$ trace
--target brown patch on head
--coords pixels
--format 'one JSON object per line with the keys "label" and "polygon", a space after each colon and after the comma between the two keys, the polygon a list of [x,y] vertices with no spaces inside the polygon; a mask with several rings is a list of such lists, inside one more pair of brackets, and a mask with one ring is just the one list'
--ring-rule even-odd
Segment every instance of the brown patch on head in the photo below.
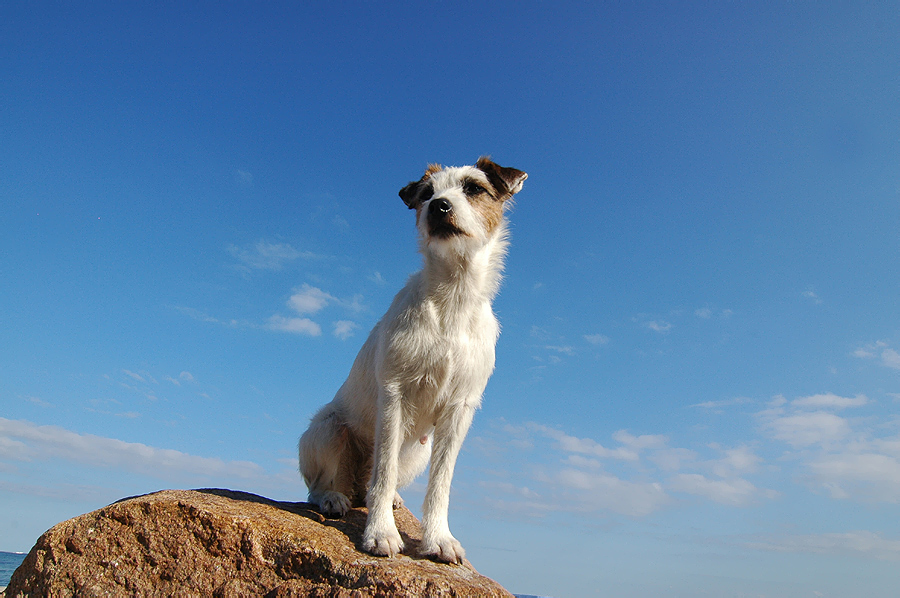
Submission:
{"label": "brown patch on head", "polygon": [[485,225],[486,229],[489,235],[500,225],[503,219],[503,196],[490,186],[485,186],[482,181],[474,179],[465,179],[463,183],[463,191],[470,205],[480,216]]}
{"label": "brown patch on head", "polygon": [[[517,169],[503,167],[495,163],[487,156],[481,156],[475,166],[486,175],[491,188],[487,188],[477,181],[472,181],[464,184],[464,189],[471,205],[481,215],[490,234],[503,221],[503,203],[510,198],[522,188],[523,181],[527,178],[527,174]],[[479,187],[482,191],[478,192]]]}

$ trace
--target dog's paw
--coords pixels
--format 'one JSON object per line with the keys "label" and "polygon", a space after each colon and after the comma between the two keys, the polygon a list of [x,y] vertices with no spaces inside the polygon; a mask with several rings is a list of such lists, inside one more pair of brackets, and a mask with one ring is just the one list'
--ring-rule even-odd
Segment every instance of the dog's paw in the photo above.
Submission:
{"label": "dog's paw", "polygon": [[423,541],[419,551],[424,556],[443,562],[461,564],[465,556],[465,551],[459,542],[452,535],[448,534],[447,535],[432,541]]}
{"label": "dog's paw", "polygon": [[321,510],[325,515],[338,517],[342,517],[350,510],[351,506],[350,500],[342,493],[334,491],[328,491],[323,494],[319,504]]}
{"label": "dog's paw", "polygon": [[363,541],[363,549],[367,552],[374,555],[391,557],[402,552],[404,545],[399,533],[396,529],[390,530],[371,531],[367,528],[364,534]]}
{"label": "dog's paw", "polygon": [[404,505],[404,501],[397,491],[395,491],[392,504],[392,508],[395,510],[402,508]]}

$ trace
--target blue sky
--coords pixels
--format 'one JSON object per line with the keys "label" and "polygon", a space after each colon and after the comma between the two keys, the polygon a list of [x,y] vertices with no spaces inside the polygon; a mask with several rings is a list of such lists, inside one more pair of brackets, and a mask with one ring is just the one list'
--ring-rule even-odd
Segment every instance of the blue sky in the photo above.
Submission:
{"label": "blue sky", "polygon": [[[511,214],[513,241],[496,310],[503,326],[496,370],[456,468],[450,524],[475,566],[514,592],[563,596],[894,596],[900,581],[900,275],[900,13],[889,3],[391,3],[152,3],[89,3],[3,3],[0,17],[0,550],[28,550],[39,534],[57,522],[126,496],[172,487],[226,486],[289,501],[305,499],[293,448],[315,408],[332,398],[367,333],[419,262],[412,216],[396,194],[429,163],[470,164],[483,154],[530,174]],[[422,501],[424,477],[404,493],[414,511]]]}

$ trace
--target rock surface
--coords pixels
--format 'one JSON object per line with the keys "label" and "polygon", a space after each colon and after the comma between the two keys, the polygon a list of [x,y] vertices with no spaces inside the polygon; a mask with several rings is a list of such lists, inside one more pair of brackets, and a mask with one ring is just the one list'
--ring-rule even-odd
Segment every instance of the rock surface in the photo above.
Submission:
{"label": "rock surface", "polygon": [[405,507],[395,511],[395,518],[406,545],[405,554],[389,559],[370,556],[358,550],[367,514],[364,508],[353,509],[340,520],[326,519],[309,504],[277,502],[249,493],[210,489],[191,491],[165,491],[127,499],[56,525],[41,536],[12,578],[5,597],[32,596],[264,596],[275,598],[294,596],[334,597],[512,597],[498,583],[477,573],[467,561],[462,565],[441,564],[414,556],[421,538],[418,521]]}

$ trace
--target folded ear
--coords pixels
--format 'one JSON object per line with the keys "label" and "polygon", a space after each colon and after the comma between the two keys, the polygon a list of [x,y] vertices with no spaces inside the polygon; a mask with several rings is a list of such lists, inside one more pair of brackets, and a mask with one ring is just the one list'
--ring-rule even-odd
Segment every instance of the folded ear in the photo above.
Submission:
{"label": "folded ear", "polygon": [[495,163],[487,156],[482,156],[476,164],[477,168],[486,174],[488,179],[498,192],[504,195],[513,195],[521,190],[524,182],[528,176],[525,172],[512,168],[503,167]]}
{"label": "folded ear", "polygon": [[430,164],[427,168],[422,178],[418,181],[411,182],[399,191],[399,195],[406,205],[411,209],[415,209],[422,200],[425,192],[430,188],[430,183],[427,182],[431,175],[441,170],[441,166],[437,164]]}
{"label": "folded ear", "polygon": [[405,186],[399,191],[399,195],[409,209],[415,209],[418,202],[419,188],[421,184],[421,181],[414,181]]}

